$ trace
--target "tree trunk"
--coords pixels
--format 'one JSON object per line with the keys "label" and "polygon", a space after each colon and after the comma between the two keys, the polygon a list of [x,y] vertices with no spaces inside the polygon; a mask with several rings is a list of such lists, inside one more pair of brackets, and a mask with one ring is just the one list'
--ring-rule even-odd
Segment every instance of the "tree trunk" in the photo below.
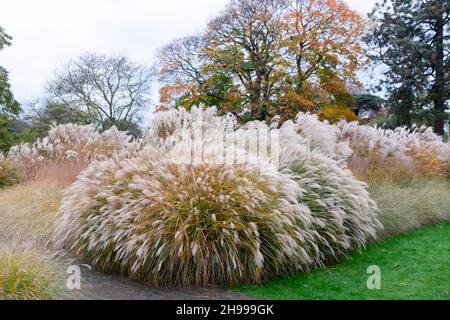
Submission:
{"label": "tree trunk", "polygon": [[262,83],[261,76],[258,74],[250,94],[251,105],[252,113],[253,120],[260,120],[261,106],[261,99]]}

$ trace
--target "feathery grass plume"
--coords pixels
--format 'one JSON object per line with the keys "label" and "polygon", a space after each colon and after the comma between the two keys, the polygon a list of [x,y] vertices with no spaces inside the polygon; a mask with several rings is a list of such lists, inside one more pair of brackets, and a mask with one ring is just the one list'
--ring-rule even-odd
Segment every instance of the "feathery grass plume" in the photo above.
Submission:
{"label": "feathery grass plume", "polygon": [[[375,216],[376,206],[367,193],[365,184],[357,181],[343,166],[341,161],[327,156],[325,151],[303,136],[294,122],[288,122],[280,129],[272,128],[261,122],[255,122],[234,131],[233,117],[217,117],[214,110],[194,108],[191,114],[179,109],[160,114],[148,128],[146,141],[153,141],[134,158],[122,160],[112,158],[105,161],[92,163],[64,193],[55,235],[56,246],[67,246],[87,258],[99,269],[105,271],[119,271],[133,278],[140,279],[154,285],[183,286],[204,286],[214,284],[258,283],[268,278],[308,269],[321,265],[326,261],[336,259],[348,250],[362,247],[369,238],[375,236],[375,229],[380,226]],[[281,172],[275,165],[274,154],[258,151],[247,140],[256,134],[261,140],[257,144],[269,147],[274,143],[280,143]],[[222,143],[224,129],[233,142],[229,145]],[[269,139],[271,130],[280,135],[280,141]],[[196,125],[202,127],[202,136],[195,136]],[[233,155],[233,161],[224,161],[224,155]]]}
{"label": "feathery grass plume", "polygon": [[219,131],[224,132],[233,130],[237,125],[235,117],[231,114],[220,117],[218,116],[216,107],[207,108],[194,106],[188,111],[183,108],[177,108],[166,111],[158,112],[153,115],[150,122],[146,124],[144,131],[144,143],[150,145],[162,148],[170,149],[177,143],[188,135],[193,135],[193,131],[198,130],[202,131],[206,137],[211,130],[214,134]]}
{"label": "feathery grass plume", "polygon": [[101,133],[92,125],[87,125],[65,124],[52,127],[47,136],[43,139],[39,139],[32,144],[23,144],[12,147],[8,154],[8,159],[18,164],[26,177],[34,178],[39,170],[50,163],[68,161],[82,161],[103,160],[118,154],[125,158],[133,155],[142,148],[139,141],[131,141],[131,137],[125,132],[121,132],[115,126]]}
{"label": "feathery grass plume", "polygon": [[49,256],[45,254],[41,251],[37,251],[32,244],[25,245],[6,242],[0,243],[0,300],[44,300],[53,299],[57,297],[59,289],[58,284],[62,278],[60,269]]}
{"label": "feathery grass plume", "polygon": [[389,137],[388,130],[364,125],[360,125],[356,122],[347,123],[342,121],[336,125],[340,130],[340,138],[345,141],[348,141],[353,151],[353,154],[348,163],[351,170],[359,179],[372,183],[377,183],[384,180],[396,181],[403,178],[413,176],[416,171],[413,159],[408,155],[406,146],[398,141]]}
{"label": "feathery grass plume", "polygon": [[4,158],[3,154],[0,153],[0,189],[5,187],[14,185],[20,182],[20,177],[16,167],[14,166],[12,162],[9,161]]}
{"label": "feathery grass plume", "polygon": [[313,149],[321,152],[330,157],[337,159],[347,159],[352,155],[353,151],[349,146],[347,141],[339,141],[339,131],[337,127],[328,123],[329,122],[319,120],[317,115],[306,113],[300,113],[296,116],[295,123],[297,133],[307,139],[309,146]]}
{"label": "feathery grass plume", "polygon": [[363,248],[367,241],[375,239],[377,231],[381,228],[377,218],[377,205],[370,197],[365,184],[357,180],[348,169],[343,169],[336,160],[325,157],[321,153],[300,151],[301,146],[292,147],[298,155],[281,166],[285,166],[284,172],[288,172],[292,174],[303,192],[299,198],[299,202],[307,205],[316,221],[314,228],[320,235],[318,242],[321,260],[325,261],[336,260],[350,250]]}
{"label": "feathery grass plume", "polygon": [[266,278],[301,270],[317,263],[314,257],[310,257],[303,248],[313,242],[314,232],[307,227],[311,224],[308,208],[298,205],[295,194],[298,188],[295,182],[268,167],[260,168],[254,166],[219,164],[216,144],[206,144],[204,152],[205,161],[191,164],[173,162],[170,156],[184,154],[178,148],[190,148],[185,145],[176,145],[168,156],[148,148],[135,158],[118,162],[114,160],[93,163],[65,193],[61,208],[61,218],[58,223],[56,238],[59,245],[66,244],[91,261],[99,269],[105,271],[115,270],[153,285],[180,286],[203,286],[219,284],[257,283]]}
{"label": "feathery grass plume", "polygon": [[372,183],[400,181],[418,176],[445,176],[448,170],[450,149],[449,144],[444,143],[442,138],[434,134],[431,128],[416,128],[412,130],[403,127],[392,130],[362,125],[355,122],[349,123],[341,122],[336,125],[340,131],[340,140],[348,141],[353,151],[353,155],[349,160],[349,166],[357,177]]}
{"label": "feathery grass plume", "polygon": [[[317,233],[315,246],[315,250],[319,252],[320,261],[336,260],[350,250],[362,248],[368,240],[376,238],[376,232],[381,226],[377,218],[377,206],[368,193],[366,184],[357,180],[346,166],[344,153],[334,152],[331,148],[327,151],[312,139],[305,139],[303,131],[298,129],[298,124],[287,120],[279,130],[280,157],[279,162],[280,172],[291,176],[301,190],[298,198],[298,202],[308,207],[313,217],[313,229]],[[329,141],[336,141],[335,136],[330,134]],[[337,148],[347,149],[346,143]],[[304,115],[300,114],[296,119],[300,119]]]}
{"label": "feathery grass plume", "polygon": [[444,143],[443,138],[435,134],[432,128],[422,127],[416,127],[411,130],[404,128],[398,128],[391,133],[393,139],[396,139],[407,147],[408,153],[413,159],[415,165],[421,175],[432,177],[450,177],[447,173],[448,168],[450,165],[450,143]]}

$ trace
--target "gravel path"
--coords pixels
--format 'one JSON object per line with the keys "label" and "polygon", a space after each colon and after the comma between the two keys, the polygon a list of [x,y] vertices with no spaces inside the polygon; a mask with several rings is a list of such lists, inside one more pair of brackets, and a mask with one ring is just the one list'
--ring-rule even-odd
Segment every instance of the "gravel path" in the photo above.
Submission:
{"label": "gravel path", "polygon": [[171,288],[152,288],[136,281],[124,278],[118,275],[101,273],[81,266],[82,277],[81,286],[81,290],[68,290],[65,285],[61,296],[65,299],[80,300],[78,299],[87,300],[247,300],[251,298],[239,293],[221,288],[201,288],[197,289]]}

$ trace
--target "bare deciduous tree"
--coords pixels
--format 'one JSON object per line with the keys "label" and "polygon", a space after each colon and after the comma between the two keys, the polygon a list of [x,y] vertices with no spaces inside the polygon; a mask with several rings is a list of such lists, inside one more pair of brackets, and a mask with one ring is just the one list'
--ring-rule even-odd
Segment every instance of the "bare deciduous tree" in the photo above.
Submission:
{"label": "bare deciduous tree", "polygon": [[69,109],[83,112],[92,122],[102,125],[104,129],[114,125],[123,130],[127,130],[141,118],[143,109],[150,104],[150,86],[152,78],[152,73],[150,69],[142,65],[132,62],[125,56],[109,56],[94,54],[84,54],[76,60],[70,62],[59,70],[48,84],[47,91],[52,101],[63,104]]}
{"label": "bare deciduous tree", "polygon": [[193,81],[203,83],[205,79],[201,70],[203,64],[206,57],[202,53],[204,49],[203,39],[199,36],[190,36],[178,39],[158,50],[158,62],[160,66],[159,77],[161,81],[172,81],[175,79],[181,79],[185,81]]}

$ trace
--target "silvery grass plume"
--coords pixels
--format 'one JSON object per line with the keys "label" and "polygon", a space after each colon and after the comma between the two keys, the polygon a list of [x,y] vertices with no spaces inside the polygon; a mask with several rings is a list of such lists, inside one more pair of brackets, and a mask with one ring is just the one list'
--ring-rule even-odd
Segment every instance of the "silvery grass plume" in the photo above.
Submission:
{"label": "silvery grass plume", "polygon": [[[306,113],[299,113],[293,122],[294,127],[296,134],[301,136],[307,140],[307,144],[311,150],[319,151],[329,157],[336,159],[347,159],[351,156],[353,151],[349,146],[347,141],[343,141],[339,140],[339,131],[337,127],[326,122],[320,121],[317,115]],[[288,121],[283,124],[285,126],[291,126],[292,124]]]}
{"label": "silvery grass plume", "polygon": [[[182,286],[204,286],[214,284],[258,283],[272,277],[309,269],[339,257],[348,250],[362,247],[379,226],[375,214],[376,206],[369,196],[363,183],[356,181],[348,170],[344,169],[339,161],[331,158],[301,135],[295,124],[289,123],[278,129],[257,122],[234,131],[234,122],[230,116],[217,117],[214,110],[194,108],[192,113],[173,111],[159,115],[148,131],[146,141],[154,141],[154,146],[149,145],[135,157],[123,160],[113,159],[93,163],[65,192],[55,233],[56,246],[66,246],[87,258],[99,269],[105,271],[119,271],[133,278],[140,279],[153,285]],[[272,143],[280,143],[280,167],[274,166],[273,154],[258,151],[248,140],[255,134],[262,138],[261,143],[273,149]],[[196,137],[194,127],[200,124],[203,129],[202,135]],[[217,128],[224,129],[231,144],[223,143],[223,132]],[[281,140],[269,139],[273,130]],[[223,158],[231,153],[233,161]]]}
{"label": "silvery grass plume", "polygon": [[[188,132],[192,135],[194,129],[200,128],[204,134],[204,136],[213,135],[220,131],[225,133],[229,133],[241,129],[240,133],[252,135],[256,133],[278,129],[279,125],[279,117],[274,117],[269,126],[264,121],[251,121],[240,127],[237,122],[236,118],[233,114],[229,113],[223,116],[218,116],[216,107],[207,108],[193,106],[189,112],[183,108],[174,109],[167,111],[156,113],[146,127],[144,140],[151,145],[163,145],[171,147],[177,143],[182,136]],[[294,121],[287,121],[295,127],[296,134],[304,139],[302,143],[306,144],[312,149],[322,152],[328,156],[338,159],[346,159],[350,157],[352,153],[347,141],[340,141],[340,132],[337,127],[326,122],[320,121],[316,115],[305,113],[299,113]]]}
{"label": "silvery grass plume", "polygon": [[92,125],[63,124],[52,127],[47,137],[38,140],[32,144],[23,144],[12,147],[8,154],[8,159],[19,165],[26,176],[31,177],[35,175],[39,167],[49,162],[70,161],[80,161],[103,160],[115,155],[120,154],[124,157],[133,156],[141,147],[139,141],[131,141],[131,137],[125,132],[121,132],[115,126],[101,133]]}
{"label": "silvery grass plume", "polygon": [[413,128],[412,130],[402,127],[393,130],[361,125],[355,122],[349,123],[341,122],[336,125],[339,130],[340,141],[348,141],[353,151],[353,154],[349,161],[349,165],[356,174],[366,180],[370,180],[370,175],[386,175],[390,177],[395,176],[397,173],[403,177],[411,177],[416,175],[435,176],[443,176],[447,175],[450,161],[450,144],[444,143],[443,138],[434,134],[431,128]]}
{"label": "silvery grass plume", "polygon": [[[104,271],[115,270],[153,285],[182,286],[205,286],[215,284],[257,283],[270,276],[292,272],[309,266],[316,262],[303,248],[313,243],[313,231],[308,228],[311,223],[308,208],[295,203],[298,188],[294,181],[266,168],[244,165],[215,164],[211,161],[194,164],[174,164],[170,157],[148,147],[135,158],[118,162],[114,160],[93,163],[65,193],[60,211],[61,217],[57,226],[56,240],[59,245],[66,245],[91,260],[92,264]],[[205,155],[210,161],[219,154],[211,143],[204,151]],[[173,151],[176,156],[184,153]],[[178,145],[174,149],[186,147]]]}
{"label": "silvery grass plume", "polygon": [[[356,179],[346,165],[346,157],[352,154],[346,142],[340,143],[334,129],[326,123],[318,125],[318,131],[323,130],[328,133],[318,135],[325,138],[316,141],[312,136],[312,131],[305,134],[305,123],[314,123],[317,119],[306,114],[299,114],[295,122],[289,121],[285,122],[278,131],[278,140],[268,140],[269,149],[274,149],[269,145],[275,142],[279,144],[278,161],[278,166],[280,173],[289,175],[298,185],[301,191],[296,201],[309,208],[314,219],[314,231],[321,235],[316,237],[315,245],[319,246],[320,261],[336,260],[350,250],[363,247],[367,241],[376,237],[377,230],[382,227],[376,217],[377,205],[370,197],[366,184]],[[263,123],[255,124],[259,137],[270,137],[269,132],[275,131]],[[239,137],[246,137],[246,128],[235,131]],[[326,141],[332,144],[334,148],[326,148]],[[248,134],[255,135],[251,130]],[[275,159],[271,159],[272,164]]]}
{"label": "silvery grass plume", "polygon": [[391,139],[394,139],[405,145],[408,153],[412,158],[417,169],[422,175],[429,176],[446,176],[450,178],[448,174],[450,165],[450,142],[445,143],[442,138],[434,133],[432,128],[422,126],[424,127],[415,127],[411,130],[401,127],[389,132]]}
{"label": "silvery grass plume", "polygon": [[150,122],[146,124],[144,131],[144,143],[153,146],[169,149],[171,148],[187,135],[193,136],[196,131],[200,131],[203,136],[214,135],[218,132],[229,132],[234,130],[237,126],[236,118],[231,113],[221,117],[217,116],[217,107],[208,108],[193,106],[189,112],[183,108],[173,109],[167,111],[155,113]]}
{"label": "silvery grass plume", "polygon": [[337,260],[349,250],[363,248],[367,241],[376,238],[377,230],[382,227],[377,218],[377,205],[370,197],[366,184],[356,179],[350,170],[342,166],[342,162],[328,157],[321,153],[313,150],[309,150],[305,145],[295,144],[291,138],[283,141],[283,146],[281,152],[280,168],[283,173],[290,174],[297,183],[301,191],[298,201],[309,208],[315,221],[314,230],[321,236],[317,238],[321,261]]}

